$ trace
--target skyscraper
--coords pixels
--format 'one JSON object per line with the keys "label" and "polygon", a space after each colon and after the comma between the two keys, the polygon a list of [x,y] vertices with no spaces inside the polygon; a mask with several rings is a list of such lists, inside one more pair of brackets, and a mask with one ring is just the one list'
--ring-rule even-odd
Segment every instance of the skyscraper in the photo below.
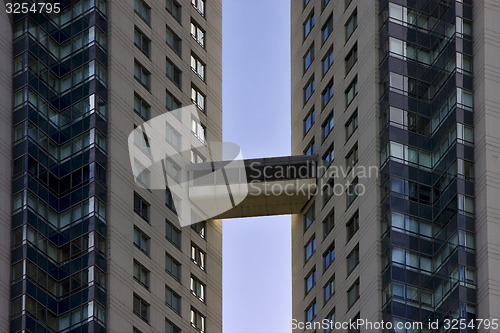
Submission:
{"label": "skyscraper", "polygon": [[[200,119],[193,124],[193,134],[201,140],[220,141],[222,116],[221,93],[221,1],[187,0],[177,1],[119,0],[78,0],[42,7],[29,1],[27,11],[6,1],[0,14],[2,62],[1,66],[2,168],[1,180],[2,186],[2,263],[0,288],[3,299],[11,299],[1,304],[0,331],[61,332],[185,332],[216,332],[222,330],[221,220],[203,222],[181,230],[175,222],[176,215],[169,189],[151,191],[136,185],[130,165],[127,146],[128,135],[146,120],[186,105],[196,104]],[[198,162],[205,159],[202,152],[187,150],[186,159]],[[148,182],[146,174],[139,181]]]}
{"label": "skyscraper", "polygon": [[[341,322],[361,318],[373,322],[392,322],[395,332],[411,332],[397,327],[398,323],[440,321],[443,326],[445,319],[499,319],[498,262],[498,212],[493,206],[498,197],[498,132],[495,126],[499,121],[497,85],[495,77],[500,65],[493,54],[498,54],[500,27],[498,23],[499,7],[494,1],[350,1],[306,0],[291,2],[292,134],[292,154],[317,154],[329,171],[317,181],[325,185],[325,192],[309,202],[301,215],[294,216],[292,223],[293,287],[293,317],[301,321],[320,321],[326,318]],[[475,326],[462,328],[462,332],[487,331],[493,328]],[[363,173],[370,167],[378,167],[378,174]]]}

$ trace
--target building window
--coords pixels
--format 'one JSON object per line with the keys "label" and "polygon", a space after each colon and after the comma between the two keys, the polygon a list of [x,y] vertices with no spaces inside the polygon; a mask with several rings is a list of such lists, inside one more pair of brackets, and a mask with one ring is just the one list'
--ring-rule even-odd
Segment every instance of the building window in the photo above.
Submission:
{"label": "building window", "polygon": [[358,117],[357,110],[356,110],[351,117],[350,117],[345,126],[346,130],[346,143],[358,127]]}
{"label": "building window", "polygon": [[135,26],[134,33],[134,43],[137,48],[148,57],[150,57],[150,48],[151,40],[145,36],[143,32],[141,31],[136,27]]}
{"label": "building window", "polygon": [[330,69],[333,64],[334,60],[333,51],[333,45],[327,52],[325,56],[322,61],[323,67],[323,75],[325,75],[329,69]]}
{"label": "building window", "polygon": [[145,120],[149,120],[150,116],[150,105],[144,101],[141,97],[136,94],[134,94],[134,110],[139,116]]}
{"label": "building window", "polygon": [[151,86],[151,76],[150,72],[145,69],[141,64],[136,61],[134,61],[134,78],[143,85],[146,89],[150,90]]}
{"label": "building window", "polygon": [[351,183],[348,187],[346,195],[347,201],[347,207],[349,207],[357,197],[358,195],[357,188],[358,182],[358,178],[356,177]]}
{"label": "building window", "polygon": [[205,80],[205,64],[199,60],[199,59],[196,55],[192,54],[191,57],[191,68],[204,82]]}
{"label": "building window", "polygon": [[165,320],[165,333],[181,333],[181,329],[174,324],[168,320]]}
{"label": "building window", "polygon": [[141,216],[144,220],[149,222],[149,220],[150,204],[136,193],[134,191],[134,212]]}
{"label": "building window", "polygon": [[135,280],[136,280],[147,289],[149,289],[149,278],[150,272],[142,265],[138,262],[134,260],[133,265],[133,275]]}
{"label": "building window", "polygon": [[[142,184],[145,188],[149,188],[150,186],[150,170],[149,170],[139,162],[136,160],[134,160],[133,170],[133,174],[136,175],[136,181],[137,181]],[[146,146],[148,144],[147,143],[144,139],[146,138],[142,135],[142,141],[143,141]],[[134,138],[137,139],[137,137]]]}
{"label": "building window", "polygon": [[167,58],[166,61],[166,76],[175,84],[179,87],[181,86],[181,70],[171,61]]}
{"label": "building window", "polygon": [[316,250],[316,243],[314,235],[308,242],[305,247],[305,260],[306,262],[312,257]]}
{"label": "building window", "polygon": [[177,261],[171,256],[167,253],[166,254],[166,265],[165,271],[177,280],[180,281],[181,264]]}
{"label": "building window", "polygon": [[150,305],[144,300],[137,295],[135,293],[133,296],[133,310],[134,314],[135,314],[143,320],[147,322],[149,321],[149,307]]}
{"label": "building window", "polygon": [[331,299],[335,292],[335,275],[333,275],[330,279],[325,285],[323,289],[324,289],[324,302],[325,304]]}
{"label": "building window", "polygon": [[347,257],[347,273],[348,275],[351,274],[354,269],[359,263],[359,243]]}
{"label": "building window", "polygon": [[206,221],[202,221],[191,225],[191,228],[203,239],[205,239],[206,223]]}
{"label": "building window", "polygon": [[181,38],[178,36],[167,26],[166,29],[166,43],[177,55],[181,56]]}
{"label": "building window", "polygon": [[353,14],[350,17],[345,25],[345,34],[346,36],[345,41],[347,42],[355,30],[357,26],[357,10],[354,10]]}
{"label": "building window", "polygon": [[167,187],[165,191],[165,203],[168,208],[173,212],[176,213],[176,210],[174,197],[171,192],[169,188]]}
{"label": "building window", "polygon": [[304,220],[305,230],[307,230],[311,225],[314,221],[315,217],[315,207],[314,202],[305,213],[304,216]]}
{"label": "building window", "polygon": [[[332,144],[327,150],[322,159],[324,167],[327,169],[331,164],[333,162],[334,156],[334,145]],[[333,192],[333,189],[332,190]]]}
{"label": "building window", "polygon": [[136,246],[142,251],[149,256],[149,247],[150,237],[140,230],[138,228],[134,227],[134,245]]}
{"label": "building window", "polygon": [[166,9],[180,24],[181,20],[181,5],[174,0],[166,0]]}
{"label": "building window", "polygon": [[304,9],[310,1],[311,0],[304,0]]}
{"label": "building window", "polygon": [[327,315],[326,320],[327,320],[329,324],[328,327],[326,327],[324,332],[327,333],[332,333],[334,328],[332,327],[331,323],[335,323],[335,308]]}
{"label": "building window", "polygon": [[303,25],[304,27],[304,39],[308,36],[314,26],[315,22],[314,21],[314,12],[311,12],[311,13],[306,20]]}
{"label": "building window", "polygon": [[166,239],[175,246],[180,249],[181,247],[181,232],[171,223],[167,220],[166,221]]}
{"label": "building window", "polygon": [[192,125],[191,129],[193,134],[203,143],[207,142],[206,141],[206,127],[201,124],[198,120],[194,119],[192,119]]}
{"label": "building window", "polygon": [[345,59],[345,73],[346,77],[347,75],[353,67],[354,65],[357,61],[357,43],[356,43],[347,55]]}
{"label": "building window", "polygon": [[357,95],[358,91],[357,86],[357,77],[354,78],[354,79],[346,90],[345,92],[346,104],[346,108],[348,107]]}
{"label": "building window", "polygon": [[333,242],[331,246],[328,249],[323,255],[324,263],[324,271],[326,271],[328,269],[335,259],[335,243]]}
{"label": "building window", "polygon": [[171,125],[167,123],[166,126],[166,140],[175,150],[180,151],[181,143],[181,138],[180,134],[176,132]]}
{"label": "building window", "polygon": [[349,241],[359,229],[359,213],[357,210],[355,213],[347,223],[346,225],[347,233],[347,241]]}
{"label": "building window", "polygon": [[205,0],[191,0],[191,3],[194,8],[204,17],[205,15]]}
{"label": "building window", "polygon": [[181,108],[182,105],[181,105],[180,101],[175,98],[169,91],[166,91],[166,106],[167,110],[172,111]]}
{"label": "building window", "polygon": [[314,75],[308,82],[304,88],[304,105],[310,99],[315,90],[315,84]]}
{"label": "building window", "polygon": [[205,332],[205,317],[199,312],[196,309],[192,308],[191,309],[191,319],[190,317],[191,326],[198,330],[198,331],[202,333]]}
{"label": "building window", "polygon": [[308,146],[306,148],[304,152],[304,155],[308,155],[310,156],[315,154],[315,144],[313,139]]}
{"label": "building window", "polygon": [[327,105],[332,98],[334,93],[334,88],[333,79],[332,79],[322,93],[322,104],[323,108]]}
{"label": "building window", "polygon": [[334,210],[332,210],[323,222],[323,239],[325,239],[333,229],[335,225],[335,220],[334,222],[335,215]]}
{"label": "building window", "polygon": [[191,280],[190,289],[193,295],[198,298],[201,302],[205,303],[205,284],[203,284],[200,280],[193,276],[191,276]]}
{"label": "building window", "polygon": [[310,292],[315,285],[316,283],[316,272],[315,268],[306,276],[305,281],[306,291],[306,295]]}
{"label": "building window", "polygon": [[356,302],[359,298],[360,294],[358,293],[360,292],[359,287],[359,278],[349,289],[347,292],[348,300],[348,308],[350,309]]}
{"label": "building window", "polygon": [[191,34],[192,38],[198,42],[204,49],[205,45],[205,32],[197,23],[192,21],[191,24]]}
{"label": "building window", "polygon": [[306,135],[315,123],[315,113],[314,109],[310,111],[307,116],[304,120],[304,135]]}
{"label": "building window", "polygon": [[133,333],[144,333],[135,327],[133,327]]}
{"label": "building window", "polygon": [[313,300],[313,301],[306,310],[305,312],[306,316],[306,322],[312,322],[316,316],[316,300]]}
{"label": "building window", "polygon": [[200,269],[205,270],[205,254],[202,250],[192,243],[191,246],[191,259]]}
{"label": "building window", "polygon": [[134,8],[137,15],[138,14],[149,26],[151,22],[151,8],[147,5],[145,1],[141,0],[135,0]]}
{"label": "building window", "polygon": [[191,163],[195,164],[200,163],[201,163],[205,162],[205,158],[198,152],[193,149],[191,151]]}
{"label": "building window", "polygon": [[334,119],[333,110],[329,115],[325,121],[322,126],[323,130],[323,141],[325,140],[332,131],[334,126]]}
{"label": "building window", "polygon": [[322,0],[322,10],[324,10],[324,9],[328,4],[330,1],[331,0]]}
{"label": "building window", "polygon": [[357,163],[358,159],[358,146],[356,142],[353,147],[347,155],[346,158],[346,168],[349,169],[355,165]]}
{"label": "building window", "polygon": [[304,71],[305,73],[314,60],[314,42],[310,48],[309,48],[304,57]]}
{"label": "building window", "polygon": [[169,307],[175,312],[179,314],[180,314],[181,298],[181,297],[170,288],[167,286],[165,286],[165,304]]}
{"label": "building window", "polygon": [[[359,333],[361,332],[360,328],[348,328],[350,329],[346,332],[349,333]],[[361,319],[359,311],[355,317],[351,319],[351,322],[359,322],[357,321]],[[346,0],[350,2],[353,0]]]}
{"label": "building window", "polygon": [[323,26],[321,32],[322,30],[322,42],[324,43],[328,38],[332,32],[333,30],[333,15],[331,15]]}
{"label": "building window", "polygon": [[191,99],[193,103],[197,105],[197,106],[201,111],[205,112],[205,95],[200,92],[196,87],[192,87],[191,90]]}

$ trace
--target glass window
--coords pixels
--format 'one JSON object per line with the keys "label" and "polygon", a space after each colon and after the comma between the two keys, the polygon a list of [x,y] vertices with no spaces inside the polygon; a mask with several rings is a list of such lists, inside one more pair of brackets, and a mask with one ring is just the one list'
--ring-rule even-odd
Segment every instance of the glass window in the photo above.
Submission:
{"label": "glass window", "polygon": [[315,252],[316,248],[316,243],[314,235],[308,242],[305,247],[305,260],[306,262],[312,257]]}
{"label": "glass window", "polygon": [[151,76],[150,72],[145,69],[141,64],[136,61],[134,63],[134,78],[139,82],[146,88],[150,91],[151,85]]}
{"label": "glass window", "polygon": [[181,137],[180,135],[170,124],[166,123],[166,141],[174,148],[178,151],[180,151],[181,143]]}
{"label": "glass window", "polygon": [[353,250],[347,257],[347,274],[349,275],[359,263],[359,245],[357,245]]}
{"label": "glass window", "polygon": [[142,265],[138,262],[134,260],[133,265],[133,275],[136,280],[141,284],[148,289],[149,289],[149,276],[150,272]]}
{"label": "glass window", "polygon": [[181,298],[181,297],[170,288],[167,286],[165,286],[165,304],[178,314],[180,314]]}
{"label": "glass window", "polygon": [[191,260],[198,266],[203,270],[205,270],[205,253],[193,243],[191,245]]}
{"label": "glass window", "polygon": [[348,295],[348,307],[351,308],[356,302],[359,298],[359,280],[357,280],[349,289],[347,293]]}
{"label": "glass window", "polygon": [[358,159],[358,146],[356,142],[353,147],[347,155],[345,159],[346,159],[346,168],[350,168],[352,167],[357,163]]}
{"label": "glass window", "polygon": [[357,26],[357,10],[355,9],[353,14],[352,14],[348,20],[345,25],[345,31],[346,37],[345,39],[347,43],[347,41],[353,33],[355,30]]}
{"label": "glass window", "polygon": [[335,224],[335,214],[333,208],[332,210],[323,222],[323,238],[324,240],[333,229]]}
{"label": "glass window", "polygon": [[179,22],[181,21],[181,5],[174,0],[166,0],[166,8],[169,13]]}
{"label": "glass window", "polygon": [[332,32],[333,30],[333,15],[331,15],[323,26],[321,32],[322,30],[322,42],[324,43],[328,38]]}
{"label": "glass window", "polygon": [[177,280],[180,281],[181,264],[177,261],[170,255],[166,252],[166,264],[165,268],[167,272],[168,273]]}
{"label": "glass window", "polygon": [[174,196],[172,194],[169,188],[167,187],[165,191],[165,203],[168,208],[173,212],[176,213],[176,209]]}
{"label": "glass window", "polygon": [[192,125],[191,129],[193,134],[202,142],[205,143],[206,137],[206,127],[199,122],[198,120],[194,119],[192,119]]}
{"label": "glass window", "polygon": [[314,202],[304,214],[304,220],[305,230],[307,230],[314,221],[315,217],[315,209]]}
{"label": "glass window", "polygon": [[308,82],[304,88],[304,104],[310,99],[315,90],[315,84],[314,75]]}
{"label": "glass window", "polygon": [[181,333],[181,329],[174,324],[168,320],[165,320],[165,333]]}
{"label": "glass window", "polygon": [[333,111],[332,111],[327,118],[323,124],[323,140],[325,140],[332,131],[334,126],[334,118]]}
{"label": "glass window", "polygon": [[324,288],[324,302],[325,304],[331,299],[335,292],[335,276],[334,274],[325,285]]}
{"label": "glass window", "polygon": [[324,263],[324,270],[326,271],[328,269],[335,259],[335,243],[333,243],[323,255]]}
{"label": "glass window", "polygon": [[304,57],[304,73],[308,69],[314,60],[314,42],[310,48],[309,48]]}
{"label": "glass window", "polygon": [[143,53],[147,56],[150,57],[150,46],[151,42],[149,38],[146,37],[142,31],[141,31],[136,27],[135,26],[134,33],[134,43],[137,48]]}
{"label": "glass window", "polygon": [[347,240],[348,242],[359,229],[359,213],[357,210],[355,213],[347,223],[346,225],[347,233]]}
{"label": "glass window", "polygon": [[191,225],[191,227],[201,238],[205,239],[206,223],[206,221],[202,221],[202,222],[195,223]]}
{"label": "glass window", "polygon": [[304,155],[314,155],[315,153],[315,144],[313,139],[308,146],[306,148],[304,152]]}
{"label": "glass window", "polygon": [[175,98],[169,91],[166,91],[166,106],[167,110],[172,111],[181,108],[182,105],[181,105],[180,101]]}
{"label": "glass window", "polygon": [[134,110],[139,116],[145,120],[149,120],[150,116],[150,105],[143,100],[139,95],[135,94],[134,95]]}
{"label": "glass window", "polygon": [[194,54],[192,54],[191,57],[191,68],[204,82],[205,78],[205,64]]}
{"label": "glass window", "polygon": [[314,26],[314,12],[311,12],[311,13],[304,23],[303,25],[304,27],[304,39],[307,37]]}
{"label": "glass window", "polygon": [[166,239],[175,246],[180,249],[181,245],[181,232],[171,223],[167,220],[166,221]]}
{"label": "glass window", "polygon": [[[327,168],[330,166],[333,161],[334,157],[334,145],[332,144],[327,150],[322,159],[324,167]],[[328,193],[334,193],[329,191]],[[330,190],[329,188],[328,190]]]}
{"label": "glass window", "polygon": [[196,22],[192,21],[191,24],[191,34],[192,38],[196,40],[204,49],[205,45],[205,32]]}
{"label": "glass window", "polygon": [[333,79],[332,79],[322,93],[322,106],[325,107],[333,97],[334,92],[334,88]]}
{"label": "glass window", "polygon": [[347,190],[346,196],[347,200],[347,207],[349,207],[357,197],[359,193],[358,192],[357,186],[358,184],[358,178],[355,178],[349,186]]}
{"label": "glass window", "polygon": [[316,301],[315,299],[306,310],[305,312],[306,316],[306,322],[312,322],[316,316]]}
{"label": "glass window", "polygon": [[200,280],[193,276],[191,276],[191,280],[190,287],[192,294],[196,297],[202,302],[205,302],[205,284],[203,284]]}
{"label": "glass window", "polygon": [[191,0],[191,3],[194,8],[198,11],[198,13],[204,17],[205,15],[205,0]]}
{"label": "glass window", "polygon": [[358,119],[357,110],[356,110],[351,117],[350,117],[345,126],[346,130],[346,142],[352,135],[357,128],[358,126]]}
{"label": "glass window", "polygon": [[315,285],[316,283],[316,272],[315,268],[306,276],[305,280],[306,292],[307,295],[310,292]]}
{"label": "glass window", "polygon": [[181,38],[174,33],[172,29],[170,29],[167,25],[166,30],[166,43],[177,55],[181,56]]}
{"label": "glass window", "polygon": [[149,217],[150,205],[146,200],[141,197],[136,193],[134,193],[134,212],[140,216],[146,221],[149,221]]}
{"label": "glass window", "polygon": [[325,56],[322,61],[323,67],[323,75],[325,75],[329,69],[330,69],[333,64],[334,60],[333,51],[333,45],[327,52]]}
{"label": "glass window", "polygon": [[205,95],[200,92],[196,87],[192,87],[191,92],[191,98],[192,102],[198,106],[198,108],[204,112],[205,112]]}
{"label": "glass window", "polygon": [[149,256],[149,246],[150,238],[145,233],[138,229],[139,228],[134,227],[134,245],[138,247],[138,248]]}
{"label": "glass window", "polygon": [[346,108],[348,107],[357,95],[358,91],[357,86],[357,78],[356,76],[345,92],[346,104]]}
{"label": "glass window", "polygon": [[307,116],[304,120],[304,135],[307,134],[314,124],[315,122],[315,113],[314,109],[310,111]]}
{"label": "glass window", "polygon": [[181,71],[172,61],[167,58],[166,61],[166,76],[175,84],[179,87],[180,87],[181,83]]}
{"label": "glass window", "polygon": [[149,25],[151,22],[151,9],[146,3],[144,0],[135,0],[134,8],[136,13],[137,14]]}
{"label": "glass window", "polygon": [[149,307],[150,305],[144,300],[137,295],[135,293],[133,296],[133,312],[142,319],[147,322],[149,321]]}

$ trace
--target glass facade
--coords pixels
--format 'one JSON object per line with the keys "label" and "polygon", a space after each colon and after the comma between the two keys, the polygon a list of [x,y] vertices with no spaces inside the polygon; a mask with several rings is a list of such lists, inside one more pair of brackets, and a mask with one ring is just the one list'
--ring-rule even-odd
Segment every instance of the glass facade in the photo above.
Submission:
{"label": "glass facade", "polygon": [[[472,1],[412,1],[403,6],[395,2],[379,0],[380,32],[380,109],[381,179],[382,247],[383,319],[394,323],[415,321],[424,322],[455,318],[474,319],[476,310],[476,295],[474,229],[474,178],[471,172],[473,163],[472,42],[471,29]],[[456,332],[472,332],[471,327]],[[438,332],[447,332],[442,326]]]}
{"label": "glass facade", "polygon": [[106,150],[107,134],[107,22],[106,3],[102,0],[61,1],[61,10],[59,14],[30,13],[13,15],[13,61],[14,65],[13,84],[14,97],[13,118],[14,133],[13,144],[13,171],[12,179],[13,211],[12,215],[11,332],[104,332],[106,328],[106,274],[107,270],[106,235],[107,231],[106,220],[107,191],[106,184],[107,158]]}

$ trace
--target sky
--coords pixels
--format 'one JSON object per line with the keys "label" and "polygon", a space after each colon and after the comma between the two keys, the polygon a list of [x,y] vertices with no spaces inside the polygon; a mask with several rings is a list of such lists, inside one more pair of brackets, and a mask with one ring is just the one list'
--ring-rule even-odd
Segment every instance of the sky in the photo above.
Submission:
{"label": "sky", "polygon": [[[225,142],[234,142],[240,146],[244,158],[290,156],[290,0],[222,0],[223,6],[223,138]],[[290,215],[227,220],[223,220],[223,333],[273,333],[290,332],[291,310],[291,256]]]}

